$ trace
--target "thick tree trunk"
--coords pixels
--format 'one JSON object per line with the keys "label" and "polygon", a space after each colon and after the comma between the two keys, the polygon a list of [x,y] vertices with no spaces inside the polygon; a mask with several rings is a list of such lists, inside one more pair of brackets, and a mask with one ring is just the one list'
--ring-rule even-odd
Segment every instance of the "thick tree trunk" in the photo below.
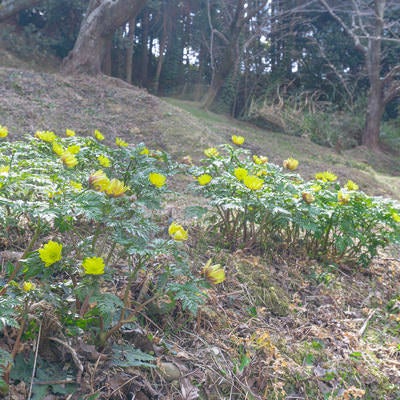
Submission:
{"label": "thick tree trunk", "polygon": [[79,34],[73,49],[64,61],[62,71],[67,74],[80,73],[85,73],[95,75],[101,73],[101,68],[103,60],[106,55],[107,43],[117,28],[121,26],[137,15],[145,4],[147,0],[92,0],[89,5],[85,19],[83,20]]}
{"label": "thick tree trunk", "polygon": [[1,21],[13,16],[19,12],[25,9],[33,7],[42,2],[44,1],[42,0],[3,0],[0,4],[0,21]]}

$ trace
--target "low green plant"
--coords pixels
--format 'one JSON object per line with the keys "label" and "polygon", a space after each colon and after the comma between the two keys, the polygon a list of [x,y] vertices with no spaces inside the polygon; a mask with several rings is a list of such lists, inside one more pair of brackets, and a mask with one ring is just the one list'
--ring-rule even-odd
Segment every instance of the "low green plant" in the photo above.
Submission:
{"label": "low green plant", "polygon": [[294,171],[298,168],[298,161],[291,158],[285,160],[282,167],[268,162],[267,156],[253,155],[233,138],[234,144],[225,144],[218,148],[205,149],[206,157],[199,166],[193,166],[191,172],[198,181],[192,187],[209,200],[208,220],[210,230],[215,233],[222,244],[233,250],[240,248],[257,250],[263,253],[273,252],[277,250],[296,251],[305,251],[312,257],[331,262],[354,262],[366,266],[377,253],[378,249],[400,240],[400,205],[391,200],[370,196],[359,190],[358,185],[349,180],[345,185],[341,185],[334,174],[328,171],[317,173],[314,179],[307,181]]}
{"label": "low green plant", "polygon": [[[183,308],[195,314],[203,299],[201,289],[205,282],[191,273],[183,241],[187,239],[187,231],[177,223],[171,224],[162,216],[163,198],[167,192],[167,178],[179,169],[164,152],[148,150],[144,144],[129,146],[124,140],[117,139],[115,148],[103,145],[104,136],[96,130],[94,137],[79,137],[68,129],[64,138],[47,131],[37,132],[34,137],[28,136],[22,141],[10,142],[6,140],[7,130],[0,126],[0,230],[0,249],[22,250],[17,260],[8,262],[2,272],[2,284],[0,288],[0,319],[3,329],[14,328],[20,333],[10,355],[14,359],[29,320],[42,321],[45,316],[42,305],[49,304],[65,334],[72,336],[80,335],[101,348],[125,324],[133,322],[146,306],[162,297],[167,297],[175,304],[180,300]],[[6,379],[13,363],[2,356]],[[138,287],[136,294],[132,287]]]}

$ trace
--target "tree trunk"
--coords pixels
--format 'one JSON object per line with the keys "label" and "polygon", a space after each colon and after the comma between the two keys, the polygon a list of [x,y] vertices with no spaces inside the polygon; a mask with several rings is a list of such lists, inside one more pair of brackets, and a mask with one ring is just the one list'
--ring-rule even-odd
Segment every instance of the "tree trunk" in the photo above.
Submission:
{"label": "tree trunk", "polygon": [[1,21],[13,16],[24,9],[31,8],[44,1],[42,0],[3,0],[0,4],[0,21]]}
{"label": "tree trunk", "polygon": [[366,146],[371,149],[377,149],[379,146],[379,140],[381,120],[383,115],[384,109],[385,108],[382,101],[382,94],[380,88],[371,87],[369,96],[368,97],[368,102],[366,120],[365,128],[362,137],[362,144]]}
{"label": "tree trunk", "polygon": [[148,74],[149,52],[148,42],[149,30],[149,19],[150,15],[148,9],[142,13],[142,34],[141,51],[140,83],[140,87],[146,87],[147,85]]}
{"label": "tree trunk", "polygon": [[159,88],[159,84],[161,72],[164,60],[164,54],[166,46],[168,34],[167,33],[166,16],[166,12],[164,12],[163,21],[163,29],[160,43],[159,48],[159,56],[158,60],[157,65],[153,89],[155,94],[158,94]]}
{"label": "tree trunk", "polygon": [[67,74],[80,73],[85,73],[95,75],[101,73],[101,68],[107,49],[107,42],[114,33],[116,29],[124,24],[137,15],[145,4],[147,0],[92,0],[89,5],[85,18],[82,23],[79,34],[73,49],[63,62],[62,71]]}
{"label": "tree trunk", "polygon": [[379,147],[380,126],[385,107],[385,103],[383,89],[383,81],[381,80],[382,44],[383,19],[385,6],[385,0],[375,0],[375,17],[374,38],[369,38],[368,45],[368,51],[366,55],[366,62],[370,87],[367,106],[367,111],[365,127],[362,137],[362,143],[371,149],[375,149]]}
{"label": "tree trunk", "polygon": [[127,39],[128,43],[126,49],[126,60],[125,64],[126,76],[126,80],[130,85],[132,82],[132,65],[133,57],[134,41],[134,37],[136,18],[132,18],[129,23],[129,32],[127,36]]}

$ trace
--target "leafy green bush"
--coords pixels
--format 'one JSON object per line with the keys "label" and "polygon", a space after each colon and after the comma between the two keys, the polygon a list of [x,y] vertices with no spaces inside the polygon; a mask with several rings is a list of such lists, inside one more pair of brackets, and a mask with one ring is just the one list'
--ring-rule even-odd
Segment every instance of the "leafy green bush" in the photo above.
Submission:
{"label": "leafy green bush", "polygon": [[199,181],[193,188],[209,199],[211,208],[209,212],[210,229],[218,236],[222,244],[232,249],[242,248],[255,249],[263,253],[284,249],[288,251],[307,251],[310,256],[335,262],[355,262],[362,265],[367,265],[380,248],[400,239],[400,206],[392,201],[369,196],[362,192],[354,182],[350,181],[341,187],[335,175],[327,171],[316,174],[315,179],[306,182],[294,171],[298,165],[298,161],[291,158],[284,161],[284,168],[268,162],[267,157],[253,155],[239,147],[245,139],[232,138],[237,147],[230,145],[223,145],[220,150],[213,148],[205,150],[206,159],[202,160],[202,166],[193,167],[191,172]]}
{"label": "leafy green bush", "polygon": [[[0,127],[0,201],[0,250],[21,250],[21,255],[5,264],[0,291],[0,319],[4,326],[13,327],[24,333],[27,321],[42,321],[43,309],[42,304],[49,304],[67,336],[83,335],[89,341],[103,347],[111,336],[125,324],[133,322],[146,305],[162,300],[170,305],[171,311],[179,300],[183,308],[195,313],[202,301],[201,288],[206,281],[191,274],[185,248],[181,242],[189,237],[181,225],[174,223],[168,228],[169,222],[160,213],[163,198],[167,191],[167,178],[179,169],[164,152],[148,150],[143,144],[131,146],[121,139],[116,139],[116,149],[102,144],[103,135],[96,130],[94,137],[77,137],[74,132],[67,130],[64,139],[48,131],[37,132],[34,137],[27,136],[23,141],[9,142],[3,139],[7,136],[6,128]],[[10,362],[5,372],[10,370]]]}

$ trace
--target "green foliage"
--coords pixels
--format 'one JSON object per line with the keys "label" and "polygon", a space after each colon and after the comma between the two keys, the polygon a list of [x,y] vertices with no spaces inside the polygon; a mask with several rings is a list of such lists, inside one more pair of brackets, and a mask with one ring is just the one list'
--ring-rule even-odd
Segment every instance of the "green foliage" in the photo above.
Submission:
{"label": "green foliage", "polygon": [[[297,168],[295,160],[285,160],[286,170],[259,157],[251,158],[249,151],[224,144],[219,155],[215,153],[203,161],[201,167],[193,167],[191,173],[196,177],[206,174],[213,179],[208,183],[193,188],[210,199],[211,210],[209,214],[210,230],[216,234],[222,244],[234,250],[238,248],[254,249],[263,253],[273,252],[279,249],[287,251],[306,251],[311,256],[325,261],[338,262],[354,262],[366,266],[376,254],[376,250],[400,239],[400,205],[386,199],[369,196],[358,190],[358,186],[350,181],[343,186],[337,181],[337,177],[328,172],[318,173],[315,179],[306,181],[292,171]],[[251,181],[258,182],[255,188],[251,186]]]}
{"label": "green foliage", "polygon": [[[71,131],[63,138],[47,131],[35,133],[35,137],[26,137],[24,141],[9,142],[3,138],[0,147],[0,244],[2,248],[13,249],[13,245],[25,249],[19,260],[7,264],[3,272],[0,293],[0,327],[18,328],[23,334],[20,340],[28,340],[37,333],[38,321],[43,320],[42,309],[34,304],[48,304],[69,336],[79,335],[102,347],[124,324],[133,322],[145,306],[163,296],[170,297],[175,305],[181,303],[184,310],[195,312],[204,298],[200,293],[203,280],[192,276],[184,247],[177,239],[166,237],[167,222],[162,213],[164,196],[168,191],[165,179],[177,171],[179,166],[173,163],[167,154],[159,151],[151,151],[142,144],[131,146],[121,140],[116,148],[104,145],[99,131],[92,137],[77,137]],[[132,285],[139,286],[147,272],[154,282],[138,294],[133,292]],[[142,365],[149,360],[135,353],[128,360],[131,366],[133,357]],[[9,364],[3,356],[1,365],[5,368]],[[114,287],[116,281],[120,287],[118,291]],[[142,304],[144,294],[146,303]]]}

